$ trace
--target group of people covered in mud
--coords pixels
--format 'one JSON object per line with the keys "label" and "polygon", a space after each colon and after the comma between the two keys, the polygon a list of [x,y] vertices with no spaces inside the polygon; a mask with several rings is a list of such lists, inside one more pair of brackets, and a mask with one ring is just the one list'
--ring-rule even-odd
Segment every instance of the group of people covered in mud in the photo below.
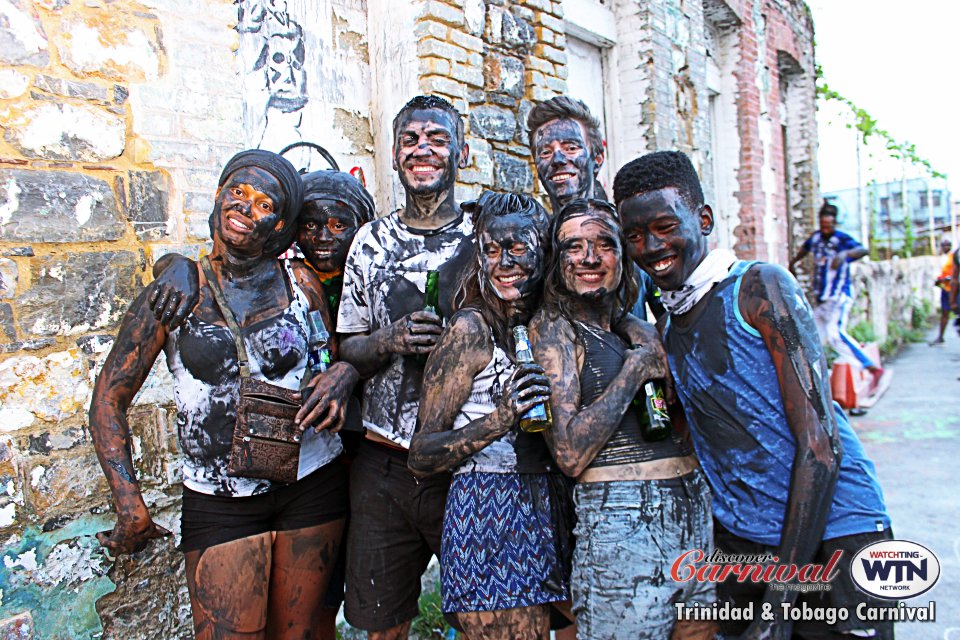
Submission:
{"label": "group of people covered in mud", "polygon": [[[405,639],[418,609],[421,578],[434,554],[439,558],[443,613],[468,639],[540,639],[556,628],[557,638],[687,638],[894,637],[891,623],[805,621],[684,619],[677,606],[766,603],[852,608],[868,597],[855,588],[844,566],[827,591],[808,593],[756,583],[673,580],[670,568],[681,554],[694,549],[778,558],[780,564],[824,563],[838,548],[851,554],[872,540],[891,539],[890,522],[872,464],[825,384],[827,370],[812,313],[796,280],[780,265],[740,261],[729,251],[707,248],[714,219],[691,161],[680,151],[657,151],[630,162],[617,172],[610,203],[596,179],[605,155],[599,124],[582,102],[563,96],[536,104],[528,116],[529,146],[551,210],[526,194],[484,192],[476,201],[456,203],[453,187],[469,156],[461,114],[443,98],[418,95],[393,120],[393,166],[407,195],[403,208],[377,218],[371,196],[348,174],[323,170],[301,176],[283,157],[260,149],[240,152],[222,169],[210,222],[213,249],[202,265],[181,256],[165,256],[155,267],[156,280],[132,303],[96,384],[90,412],[91,434],[113,495],[118,521],[99,541],[113,553],[131,553],[168,532],[152,520],[135,476],[126,411],[162,351],[173,376],[184,481],[180,535],[197,638],[332,638],[341,601],[347,621],[377,640]],[[300,392],[298,480],[289,484],[239,476],[229,469],[243,376]],[[663,389],[671,418],[667,438],[645,438],[636,404],[649,382]],[[318,310],[330,332],[330,366],[315,375],[308,366],[309,312]],[[519,429],[520,419],[541,404],[549,408],[550,424],[539,433]],[[431,271],[440,289],[436,306],[424,304]],[[656,327],[642,320],[648,307],[660,316]],[[298,258],[277,260],[295,242]]]}

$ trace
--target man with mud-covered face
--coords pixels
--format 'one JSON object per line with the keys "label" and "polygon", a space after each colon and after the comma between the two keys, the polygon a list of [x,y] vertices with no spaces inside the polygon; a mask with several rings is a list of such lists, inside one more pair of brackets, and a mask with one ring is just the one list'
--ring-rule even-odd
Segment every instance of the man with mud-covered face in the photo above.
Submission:
{"label": "man with mud-covered face", "polygon": [[[450,263],[457,256],[470,254],[460,247],[471,240],[472,225],[453,198],[458,169],[465,167],[469,155],[461,116],[449,102],[434,96],[417,96],[403,107],[394,120],[393,166],[407,195],[403,208],[364,226],[356,235],[345,265],[344,286],[337,326],[343,340],[343,357],[366,377],[362,413],[366,436],[353,465],[350,489],[352,507],[348,543],[345,615],[351,625],[368,631],[368,637],[377,640],[407,638],[411,620],[417,615],[421,576],[433,554],[439,554],[442,523],[449,476],[439,475],[417,481],[407,467],[408,448],[415,428],[423,374],[422,358],[433,350],[443,326],[441,318],[450,316],[447,300],[460,270]],[[426,277],[429,270],[440,271],[440,314],[424,310]]]}
{"label": "man with mud-covered face", "polygon": [[605,158],[600,124],[583,102],[567,96],[559,96],[535,105],[527,119],[529,146],[536,165],[538,177],[550,200],[552,210],[555,215],[566,204],[576,199],[606,198],[596,180]]}
{"label": "man with mud-covered face", "polygon": [[[854,615],[859,603],[881,604],[856,588],[850,578],[850,557],[868,543],[891,538],[890,522],[873,465],[843,413],[830,397],[828,370],[812,312],[797,281],[779,264],[741,261],[725,249],[709,250],[707,239],[713,228],[713,211],[704,201],[700,180],[688,156],[676,151],[661,151],[634,160],[622,167],[614,180],[614,194],[630,257],[660,286],[669,315],[661,327],[665,350],[700,462],[713,490],[714,537],[718,551],[738,555],[773,554],[781,566],[825,565],[839,551],[842,555],[828,596],[772,586],[726,580],[718,585],[719,598],[741,608],[753,603],[757,609],[773,609],[770,619],[720,621],[723,637],[758,639],[849,637],[893,638],[893,622],[860,620]],[[782,612],[795,605],[814,610],[814,616],[795,625]],[[849,614],[834,623],[822,611],[841,607]]]}
{"label": "man with mud-covered face", "polygon": [[[562,95],[536,104],[527,116],[528,141],[540,182],[550,199],[552,214],[556,216],[565,205],[577,199],[608,199],[597,177],[605,159],[604,144],[600,121],[592,114],[583,101]],[[658,291],[648,276],[638,268],[634,274],[639,286],[638,302],[631,311],[639,318],[646,319],[646,306],[650,307],[655,317],[659,318],[663,313]]]}

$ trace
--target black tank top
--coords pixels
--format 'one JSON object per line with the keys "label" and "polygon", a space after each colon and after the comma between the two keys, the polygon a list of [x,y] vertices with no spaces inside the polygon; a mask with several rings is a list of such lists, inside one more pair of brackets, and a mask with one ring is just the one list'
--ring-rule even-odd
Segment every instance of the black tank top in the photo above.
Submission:
{"label": "black tank top", "polygon": [[[675,433],[670,438],[657,442],[648,442],[643,439],[636,411],[631,406],[622,417],[618,427],[587,468],[602,467],[645,462],[661,459],[691,455],[692,449],[689,440]],[[625,359],[625,351],[629,346],[616,334],[575,322],[574,326],[585,351],[583,365],[580,372],[581,399],[580,410],[590,405],[602,394],[621,370]]]}

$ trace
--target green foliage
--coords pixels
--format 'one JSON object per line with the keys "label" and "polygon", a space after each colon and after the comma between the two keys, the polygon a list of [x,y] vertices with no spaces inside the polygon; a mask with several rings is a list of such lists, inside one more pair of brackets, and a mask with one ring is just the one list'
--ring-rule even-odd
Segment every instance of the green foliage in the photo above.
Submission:
{"label": "green foliage", "polygon": [[828,367],[832,367],[835,360],[839,357],[839,353],[835,350],[829,345],[824,345],[824,355],[827,362]]}
{"label": "green foliage", "polygon": [[890,156],[896,159],[904,159],[915,165],[922,167],[934,178],[946,178],[945,174],[934,169],[929,161],[917,154],[915,145],[906,141],[900,142],[895,139],[885,130],[880,128],[877,121],[863,109],[844,96],[829,87],[824,79],[822,69],[818,64],[815,69],[817,85],[816,90],[818,96],[824,99],[837,101],[849,108],[854,116],[854,124],[849,126],[856,129],[865,143],[870,136],[875,136],[883,141],[884,145]]}
{"label": "green foliage", "polygon": [[928,299],[915,299],[911,308],[911,328],[915,330],[926,331],[931,325],[931,318],[934,314],[934,306]]}
{"label": "green foliage", "polygon": [[454,638],[458,637],[447,623],[443,615],[439,580],[431,590],[423,592],[419,600],[419,607],[420,613],[413,621],[411,627],[411,633],[422,640]]}
{"label": "green foliage", "polygon": [[864,320],[850,329],[849,334],[856,340],[861,343],[867,343],[876,342],[877,338],[872,325]]}
{"label": "green foliage", "polygon": [[[453,638],[462,638],[447,623],[442,612],[442,603],[439,582],[436,582],[431,590],[422,592],[419,601],[419,615],[411,622],[411,637],[423,640],[447,640]],[[367,636],[366,632],[354,628],[345,622],[341,622],[337,628],[337,640],[365,640]]]}
{"label": "green foliage", "polygon": [[935,307],[928,300],[914,300],[911,306],[911,315],[909,324],[895,319],[888,324],[888,337],[880,346],[881,354],[886,357],[896,353],[902,344],[925,342],[927,331],[931,325],[931,318]]}

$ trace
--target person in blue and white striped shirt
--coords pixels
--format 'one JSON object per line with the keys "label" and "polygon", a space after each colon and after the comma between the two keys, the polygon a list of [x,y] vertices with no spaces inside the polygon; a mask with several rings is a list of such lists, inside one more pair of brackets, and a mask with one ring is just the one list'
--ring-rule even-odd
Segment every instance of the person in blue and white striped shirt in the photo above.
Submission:
{"label": "person in blue and white striped shirt", "polygon": [[884,371],[864,353],[858,342],[846,332],[849,311],[853,301],[850,268],[850,263],[867,255],[868,251],[855,239],[842,231],[836,229],[837,207],[825,200],[819,212],[820,229],[808,238],[790,264],[792,271],[796,263],[812,252],[815,261],[814,288],[816,303],[814,315],[823,343],[829,346],[843,358],[858,363],[873,374],[875,385]]}

